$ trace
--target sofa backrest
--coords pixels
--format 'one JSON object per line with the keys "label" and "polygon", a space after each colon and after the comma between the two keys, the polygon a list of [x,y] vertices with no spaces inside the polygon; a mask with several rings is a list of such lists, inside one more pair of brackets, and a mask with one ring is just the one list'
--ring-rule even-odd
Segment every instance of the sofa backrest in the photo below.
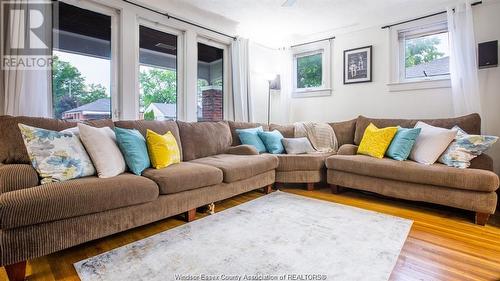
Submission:
{"label": "sofa backrest", "polygon": [[338,143],[339,147],[345,144],[353,144],[354,142],[354,138],[356,127],[357,119],[358,118],[347,121],[335,122],[329,123],[329,124],[333,129],[335,133]]}
{"label": "sofa backrest", "polygon": [[262,126],[264,131],[268,131],[270,127],[266,124],[262,123],[258,123],[242,122],[228,121],[228,124],[230,128],[232,139],[232,146],[242,145],[241,144],[241,142],[237,133],[236,134],[236,129],[244,129],[253,128],[257,127]]}
{"label": "sofa backrest", "polygon": [[470,134],[481,134],[481,119],[478,113],[468,115],[454,118],[434,119],[386,119],[368,118],[363,116],[359,116],[356,123],[356,127],[354,141],[355,145],[359,145],[363,136],[366,127],[371,123],[378,127],[399,126],[409,128],[414,127],[417,122],[421,121],[433,126],[441,127],[450,129],[456,125],[465,131]]}
{"label": "sofa backrest", "polygon": [[[77,123],[73,121],[68,121],[49,118],[18,116],[3,116],[0,119],[0,163],[9,164],[29,164],[30,160],[25,147],[18,125],[20,123],[31,126],[50,130],[59,131],[76,126]],[[107,126],[113,128],[113,122],[109,118],[104,120],[99,120],[85,121],[86,124],[97,127],[105,127]]]}
{"label": "sofa backrest", "polygon": [[146,136],[147,129],[151,130],[159,134],[166,134],[169,130],[173,134],[178,144],[180,151],[181,157],[181,161],[183,158],[182,145],[178,126],[176,121],[162,121],[140,120],[126,120],[122,121],[117,121],[114,123],[116,127],[128,129],[137,129],[145,138]]}
{"label": "sofa backrest", "polygon": [[183,160],[188,161],[218,154],[225,153],[232,144],[232,140],[230,128],[227,121],[213,122],[187,122],[177,121],[178,124],[183,154]]}
{"label": "sofa backrest", "polygon": [[269,130],[271,131],[276,130],[280,132],[285,138],[293,138],[294,136],[294,125],[292,124],[281,125],[279,124],[270,124]]}

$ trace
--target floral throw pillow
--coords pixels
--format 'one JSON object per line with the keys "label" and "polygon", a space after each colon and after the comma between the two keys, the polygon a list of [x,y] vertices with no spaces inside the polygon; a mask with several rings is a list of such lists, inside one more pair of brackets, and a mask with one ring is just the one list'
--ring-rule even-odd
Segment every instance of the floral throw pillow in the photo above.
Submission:
{"label": "floral throw pillow", "polygon": [[53,131],[29,126],[22,124],[18,124],[32,165],[38,173],[41,178],[41,184],[63,181],[95,174],[95,169],[88,155],[78,137],[71,133]]}
{"label": "floral throw pillow", "polygon": [[447,165],[452,167],[461,168],[467,168],[471,165],[470,161],[481,154],[492,146],[499,138],[495,136],[470,135],[457,126],[456,126],[451,130],[456,130],[457,134],[454,141],[450,144],[446,151],[439,157],[439,162]]}

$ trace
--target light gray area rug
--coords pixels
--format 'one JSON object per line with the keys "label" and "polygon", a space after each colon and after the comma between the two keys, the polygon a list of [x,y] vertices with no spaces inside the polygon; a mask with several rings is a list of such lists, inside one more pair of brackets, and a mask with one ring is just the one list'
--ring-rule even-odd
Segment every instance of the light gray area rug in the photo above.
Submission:
{"label": "light gray area rug", "polygon": [[118,280],[125,281],[150,280],[154,281],[173,280],[240,280],[313,280],[316,275],[321,280],[388,280],[411,227],[412,221],[379,213],[319,200],[304,197],[278,191],[235,207],[158,234],[74,264],[79,276],[83,281],[98,280]]}

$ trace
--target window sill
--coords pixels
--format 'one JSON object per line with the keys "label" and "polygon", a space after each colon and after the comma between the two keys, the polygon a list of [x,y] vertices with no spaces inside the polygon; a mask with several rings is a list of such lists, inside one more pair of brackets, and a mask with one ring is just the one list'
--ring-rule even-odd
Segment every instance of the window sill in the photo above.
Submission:
{"label": "window sill", "polygon": [[415,90],[433,89],[442,88],[451,88],[451,81],[448,77],[443,79],[432,79],[426,80],[410,81],[402,82],[388,83],[387,85],[390,92],[408,91]]}
{"label": "window sill", "polygon": [[330,96],[331,94],[332,89],[330,88],[322,88],[320,89],[315,89],[303,90],[297,91],[297,90],[292,93],[292,98],[302,98],[313,97]]}

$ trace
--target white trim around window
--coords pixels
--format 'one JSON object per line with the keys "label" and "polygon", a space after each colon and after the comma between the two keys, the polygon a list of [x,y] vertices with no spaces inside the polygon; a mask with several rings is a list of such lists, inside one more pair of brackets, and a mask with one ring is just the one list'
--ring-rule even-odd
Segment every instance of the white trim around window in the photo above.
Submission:
{"label": "white trim around window", "polygon": [[447,31],[447,21],[445,13],[431,17],[395,26],[390,28],[388,33],[389,47],[389,57],[390,61],[389,74],[390,79],[387,84],[389,91],[394,92],[426,89],[445,88],[451,87],[450,79],[449,75],[441,75],[432,77],[412,78],[407,78],[405,72],[405,44],[400,35],[403,34],[408,38],[416,38],[422,36],[435,34]]}
{"label": "white trim around window", "polygon": [[[310,97],[327,96],[331,95],[331,65],[332,67],[331,58],[331,40],[326,40],[324,41],[308,44],[292,48],[293,69],[292,72],[292,84],[293,88],[292,95],[293,98],[303,98]],[[297,59],[308,56],[314,55],[321,54],[322,56],[322,83],[320,87],[302,88],[297,88]]]}

